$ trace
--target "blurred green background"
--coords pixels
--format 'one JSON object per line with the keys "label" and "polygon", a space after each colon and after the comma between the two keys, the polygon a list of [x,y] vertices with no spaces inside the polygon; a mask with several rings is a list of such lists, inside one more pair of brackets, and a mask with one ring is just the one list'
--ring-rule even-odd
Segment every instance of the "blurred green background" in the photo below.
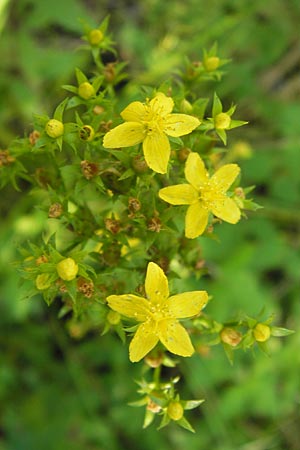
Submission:
{"label": "blurred green background", "polygon": [[0,198],[1,217],[0,230],[0,346],[0,450],[110,450],[133,449],[246,450],[299,450],[300,354],[300,297],[300,44],[299,40],[300,0],[210,0],[141,1],[121,0],[0,0],[0,148],[5,149],[11,139],[31,130],[32,113],[50,113],[64,94],[60,86],[74,80],[74,67],[89,68],[91,63],[85,53],[77,50],[82,32],[80,17],[95,27],[107,14],[111,14],[111,27],[121,58],[129,61],[129,74],[141,83],[157,84],[182,63],[185,54],[196,60],[202,58],[202,49],[218,42],[220,57],[233,59],[225,77],[215,88],[225,104],[238,103],[238,118],[250,121],[248,126],[229,134],[229,147],[242,139],[253,148],[253,157],[242,162],[243,185],[256,185],[255,200],[265,206],[236,227],[223,226],[219,230],[221,244],[203,238],[203,255],[210,262],[212,276],[203,280],[204,287],[215,297],[208,311],[218,320],[229,318],[239,311],[256,315],[264,306],[268,314],[275,313],[275,324],[296,330],[295,334],[284,339],[273,339],[270,343],[271,357],[238,353],[234,366],[230,366],[222,350],[214,347],[206,357],[188,359],[183,365],[186,382],[183,398],[206,398],[200,410],[188,416],[197,432],[193,435],[173,426],[159,432],[153,427],[141,432],[144,411],[127,406],[127,402],[136,399],[134,379],[139,376],[139,367],[129,363],[126,350],[114,336],[89,335],[80,341],[71,340],[58,318],[55,306],[49,308],[39,299],[21,300],[18,295],[18,277],[11,263],[18,258],[18,246],[40,234],[43,225],[38,211],[32,210],[30,197],[6,187]]}

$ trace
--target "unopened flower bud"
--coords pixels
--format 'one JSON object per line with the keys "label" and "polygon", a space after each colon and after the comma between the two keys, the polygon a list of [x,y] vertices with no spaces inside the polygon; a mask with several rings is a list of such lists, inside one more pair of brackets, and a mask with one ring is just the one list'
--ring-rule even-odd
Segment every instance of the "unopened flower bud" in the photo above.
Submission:
{"label": "unopened flower bud", "polygon": [[222,113],[224,112],[217,114],[214,119],[214,124],[216,129],[228,129],[230,125],[231,121],[231,117],[226,113]]}
{"label": "unopened flower bud", "polygon": [[78,264],[71,258],[65,258],[56,265],[56,269],[59,276],[62,280],[69,281],[75,279],[79,269]]}
{"label": "unopened flower bud", "polygon": [[95,96],[95,90],[93,86],[88,82],[84,82],[80,84],[78,88],[78,95],[82,98],[86,100],[90,99],[91,97]]}
{"label": "unopened flower bud", "polygon": [[106,317],[106,318],[109,324],[113,325],[117,325],[120,321],[121,320],[121,316],[118,312],[110,310]]}
{"label": "unopened flower bud", "polygon": [[229,345],[233,347],[237,346],[241,341],[242,339],[242,334],[234,329],[235,328],[225,327],[224,327],[220,333],[220,337],[222,342]]}
{"label": "unopened flower bud", "polygon": [[183,99],[180,104],[180,111],[185,114],[190,114],[192,112],[193,108],[192,104],[187,100],[185,99]]}
{"label": "unopened flower bud", "polygon": [[53,138],[57,138],[63,135],[64,131],[64,125],[61,121],[54,119],[50,119],[47,123],[45,129],[46,132],[49,137]]}
{"label": "unopened flower bud", "polygon": [[271,334],[271,330],[269,326],[265,324],[261,323],[258,323],[253,330],[253,334],[256,341],[260,342],[264,342],[268,340],[270,338]]}
{"label": "unopened flower bud", "polygon": [[44,290],[48,289],[51,285],[50,279],[50,275],[47,273],[42,273],[37,276],[35,283],[38,290]]}
{"label": "unopened flower bud", "polygon": [[180,420],[183,416],[184,414],[184,410],[180,402],[176,401],[171,401],[168,406],[167,409],[167,413],[170,418],[175,421],[176,421]]}
{"label": "unopened flower bud", "polygon": [[101,30],[97,29],[92,29],[88,34],[88,39],[91,45],[97,45],[102,41],[104,36]]}
{"label": "unopened flower bud", "polygon": [[203,64],[204,67],[206,71],[210,72],[216,70],[219,66],[220,62],[220,58],[216,56],[212,56],[204,59]]}

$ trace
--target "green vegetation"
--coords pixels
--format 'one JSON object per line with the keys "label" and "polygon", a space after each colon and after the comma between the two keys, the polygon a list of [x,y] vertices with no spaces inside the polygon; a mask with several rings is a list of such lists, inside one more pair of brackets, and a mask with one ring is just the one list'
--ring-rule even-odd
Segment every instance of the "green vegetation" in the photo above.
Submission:
{"label": "green vegetation", "polygon": [[[0,251],[0,450],[75,450],[166,449],[265,450],[299,450],[299,357],[300,173],[300,103],[298,27],[300,18],[300,6],[298,0],[282,1],[211,1],[194,0],[166,2],[156,0],[136,1],[68,1],[7,0],[0,2],[0,150],[21,148],[26,156],[7,180],[2,165],[0,171],[1,198]],[[180,367],[162,369],[162,378],[181,376],[178,386],[181,399],[205,399],[204,403],[185,415],[197,433],[192,434],[177,426],[183,407],[176,399],[169,403],[166,410],[173,423],[158,432],[154,426],[142,430],[145,410],[127,405],[140,399],[134,380],[141,380],[141,366],[128,360],[128,345],[121,345],[125,334],[116,316],[99,315],[99,323],[88,323],[83,330],[58,299],[53,300],[57,293],[47,289],[59,276],[72,287],[73,277],[93,278],[93,267],[83,263],[83,254],[75,251],[67,261],[53,250],[51,263],[60,264],[54,278],[43,272],[35,285],[30,278],[22,281],[18,261],[26,248],[37,259],[43,257],[41,235],[49,252],[52,229],[45,236],[45,223],[50,205],[53,223],[59,212],[59,198],[51,191],[51,205],[41,193],[43,175],[34,173],[41,159],[40,149],[28,156],[24,143],[34,128],[44,134],[42,144],[49,145],[49,171],[55,146],[69,145],[68,162],[74,157],[75,131],[80,128],[80,144],[102,138],[106,130],[94,138],[93,132],[100,124],[96,118],[92,128],[74,118],[63,100],[68,95],[79,110],[105,87],[108,96],[119,99],[105,117],[106,122],[114,110],[114,127],[122,122],[119,114],[130,102],[152,96],[154,92],[143,87],[154,86],[166,92],[169,86],[164,81],[202,70],[199,61],[203,61],[206,75],[196,87],[186,75],[184,95],[196,88],[198,97],[211,97],[204,117],[212,117],[213,92],[222,100],[223,112],[228,113],[233,103],[238,105],[233,118],[248,121],[249,125],[230,131],[221,120],[216,131],[220,138],[213,159],[205,158],[214,168],[221,154],[227,164],[237,162],[242,170],[242,186],[256,186],[250,196],[264,208],[247,212],[248,219],[233,225],[224,223],[216,227],[217,239],[201,236],[195,251],[195,240],[188,240],[185,264],[189,270],[180,274],[182,266],[172,266],[182,277],[172,278],[172,290],[181,292],[205,289],[212,298],[206,311],[217,323],[198,323],[199,330],[206,326],[219,337],[218,325],[230,320],[222,339],[227,344],[240,336],[231,332],[236,317],[243,317],[243,327],[255,327],[249,316],[265,322],[272,316],[272,325],[296,331],[285,339],[270,337],[267,348],[262,344],[267,330],[257,328],[254,352],[230,351],[231,347],[213,345],[209,333],[199,344],[196,357],[181,359]],[[62,171],[64,183],[78,195],[88,196],[86,189],[88,178],[76,184],[81,172],[73,173],[66,162]],[[146,265],[142,251],[135,256],[142,266],[139,272],[133,272],[116,294],[130,292],[131,287],[144,282]],[[129,170],[122,181],[110,176],[104,177],[104,184],[126,196],[126,183],[134,177]],[[97,44],[101,41],[104,47],[105,81],[96,77],[89,83],[96,65],[99,69],[101,62],[97,57]],[[184,96],[179,82],[174,103],[188,115],[190,104],[180,102]],[[103,261],[113,265],[119,250],[110,246]],[[110,13],[109,38],[103,29],[90,35]],[[60,249],[66,249],[71,235],[61,234]],[[107,228],[116,227],[118,217],[108,217]],[[93,189],[103,195],[103,185],[93,180]],[[120,63],[109,66],[114,58],[114,41]],[[65,154],[57,152],[57,164],[63,166]],[[93,166],[81,167],[83,173],[93,175]],[[184,216],[187,206],[173,206]],[[66,142],[61,120],[71,137]],[[92,54],[79,46],[92,44]],[[117,272],[122,277],[129,262]],[[272,333],[280,335],[285,332],[275,327]],[[177,219],[176,226],[183,231],[184,224]],[[172,145],[179,149],[180,142],[173,138]],[[176,247],[166,245],[167,251],[178,251]],[[93,219],[85,216],[84,228]],[[228,151],[223,153],[224,133]],[[34,190],[29,189],[33,179],[37,180]],[[7,153],[2,153],[3,161],[9,162]],[[168,206],[161,201],[160,213]],[[22,163],[33,169],[24,172]],[[190,271],[197,258],[195,274]],[[56,179],[54,167],[49,178]],[[105,105],[105,99],[92,107]],[[90,285],[79,286],[87,292]],[[197,104],[199,114],[204,104]],[[110,151],[101,149],[102,157]],[[234,355],[233,366],[228,360]],[[42,292],[49,308],[38,291]],[[112,282],[103,278],[103,284]],[[37,245],[30,248],[29,241]]]}

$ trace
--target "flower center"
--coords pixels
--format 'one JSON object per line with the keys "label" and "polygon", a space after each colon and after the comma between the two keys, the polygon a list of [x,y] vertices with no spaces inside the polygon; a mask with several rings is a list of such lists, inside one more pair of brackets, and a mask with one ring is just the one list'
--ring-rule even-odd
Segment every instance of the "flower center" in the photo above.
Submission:
{"label": "flower center", "polygon": [[205,209],[210,210],[217,204],[220,204],[223,198],[222,192],[221,194],[217,187],[213,182],[209,181],[203,185],[199,190],[199,199],[202,205]]}
{"label": "flower center", "polygon": [[149,106],[145,109],[147,109],[146,113],[142,122],[145,126],[147,130],[147,134],[162,133],[165,127],[165,119],[159,112],[155,111]]}
{"label": "flower center", "polygon": [[151,305],[149,309],[149,314],[150,318],[156,322],[158,322],[167,318],[172,318],[172,316],[167,306],[161,303],[151,303]]}

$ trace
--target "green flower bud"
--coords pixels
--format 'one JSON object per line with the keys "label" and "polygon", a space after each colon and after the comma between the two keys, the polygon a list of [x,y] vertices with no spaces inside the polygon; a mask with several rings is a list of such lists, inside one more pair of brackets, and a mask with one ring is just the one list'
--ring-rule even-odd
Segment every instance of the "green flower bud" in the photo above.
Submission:
{"label": "green flower bud", "polygon": [[121,316],[118,312],[114,311],[109,311],[106,318],[109,324],[113,325],[117,325],[120,321],[121,320]]}
{"label": "green flower bud", "polygon": [[86,100],[90,99],[91,97],[95,96],[95,90],[93,86],[88,82],[84,82],[80,84],[78,88],[78,95],[82,98]]}
{"label": "green flower bud", "polygon": [[56,265],[56,269],[59,276],[62,280],[69,281],[75,279],[78,272],[78,264],[71,258],[65,258]]}
{"label": "green flower bud", "polygon": [[104,36],[101,30],[97,29],[92,29],[88,34],[88,39],[91,45],[95,45],[96,46],[102,41]]}
{"label": "green flower bud", "polygon": [[37,290],[44,290],[48,289],[51,285],[50,278],[50,274],[44,273],[37,275],[37,277],[35,282]]}
{"label": "green flower bud", "polygon": [[184,410],[180,402],[176,401],[171,401],[173,402],[170,402],[167,408],[167,413],[170,418],[175,421],[176,421],[180,420],[183,416],[184,414]]}
{"label": "green flower bud", "polygon": [[259,342],[264,342],[268,340],[270,338],[271,334],[271,330],[269,326],[265,324],[261,323],[258,323],[253,330],[253,334],[256,341]]}
{"label": "green flower bud", "polygon": [[203,62],[204,67],[208,72],[216,70],[219,66],[220,62],[220,58],[216,56],[210,56],[212,57],[207,57]]}
{"label": "green flower bud", "polygon": [[222,113],[224,112],[217,114],[214,119],[214,124],[216,129],[228,129],[230,125],[231,121],[231,117],[226,113]]}
{"label": "green flower bud", "polygon": [[45,130],[49,137],[53,138],[57,138],[63,135],[64,131],[64,125],[61,121],[54,119],[50,119],[47,123],[45,129]]}
{"label": "green flower bud", "polygon": [[193,108],[192,104],[187,100],[185,99],[183,99],[180,104],[180,111],[185,114],[190,114],[192,112]]}

